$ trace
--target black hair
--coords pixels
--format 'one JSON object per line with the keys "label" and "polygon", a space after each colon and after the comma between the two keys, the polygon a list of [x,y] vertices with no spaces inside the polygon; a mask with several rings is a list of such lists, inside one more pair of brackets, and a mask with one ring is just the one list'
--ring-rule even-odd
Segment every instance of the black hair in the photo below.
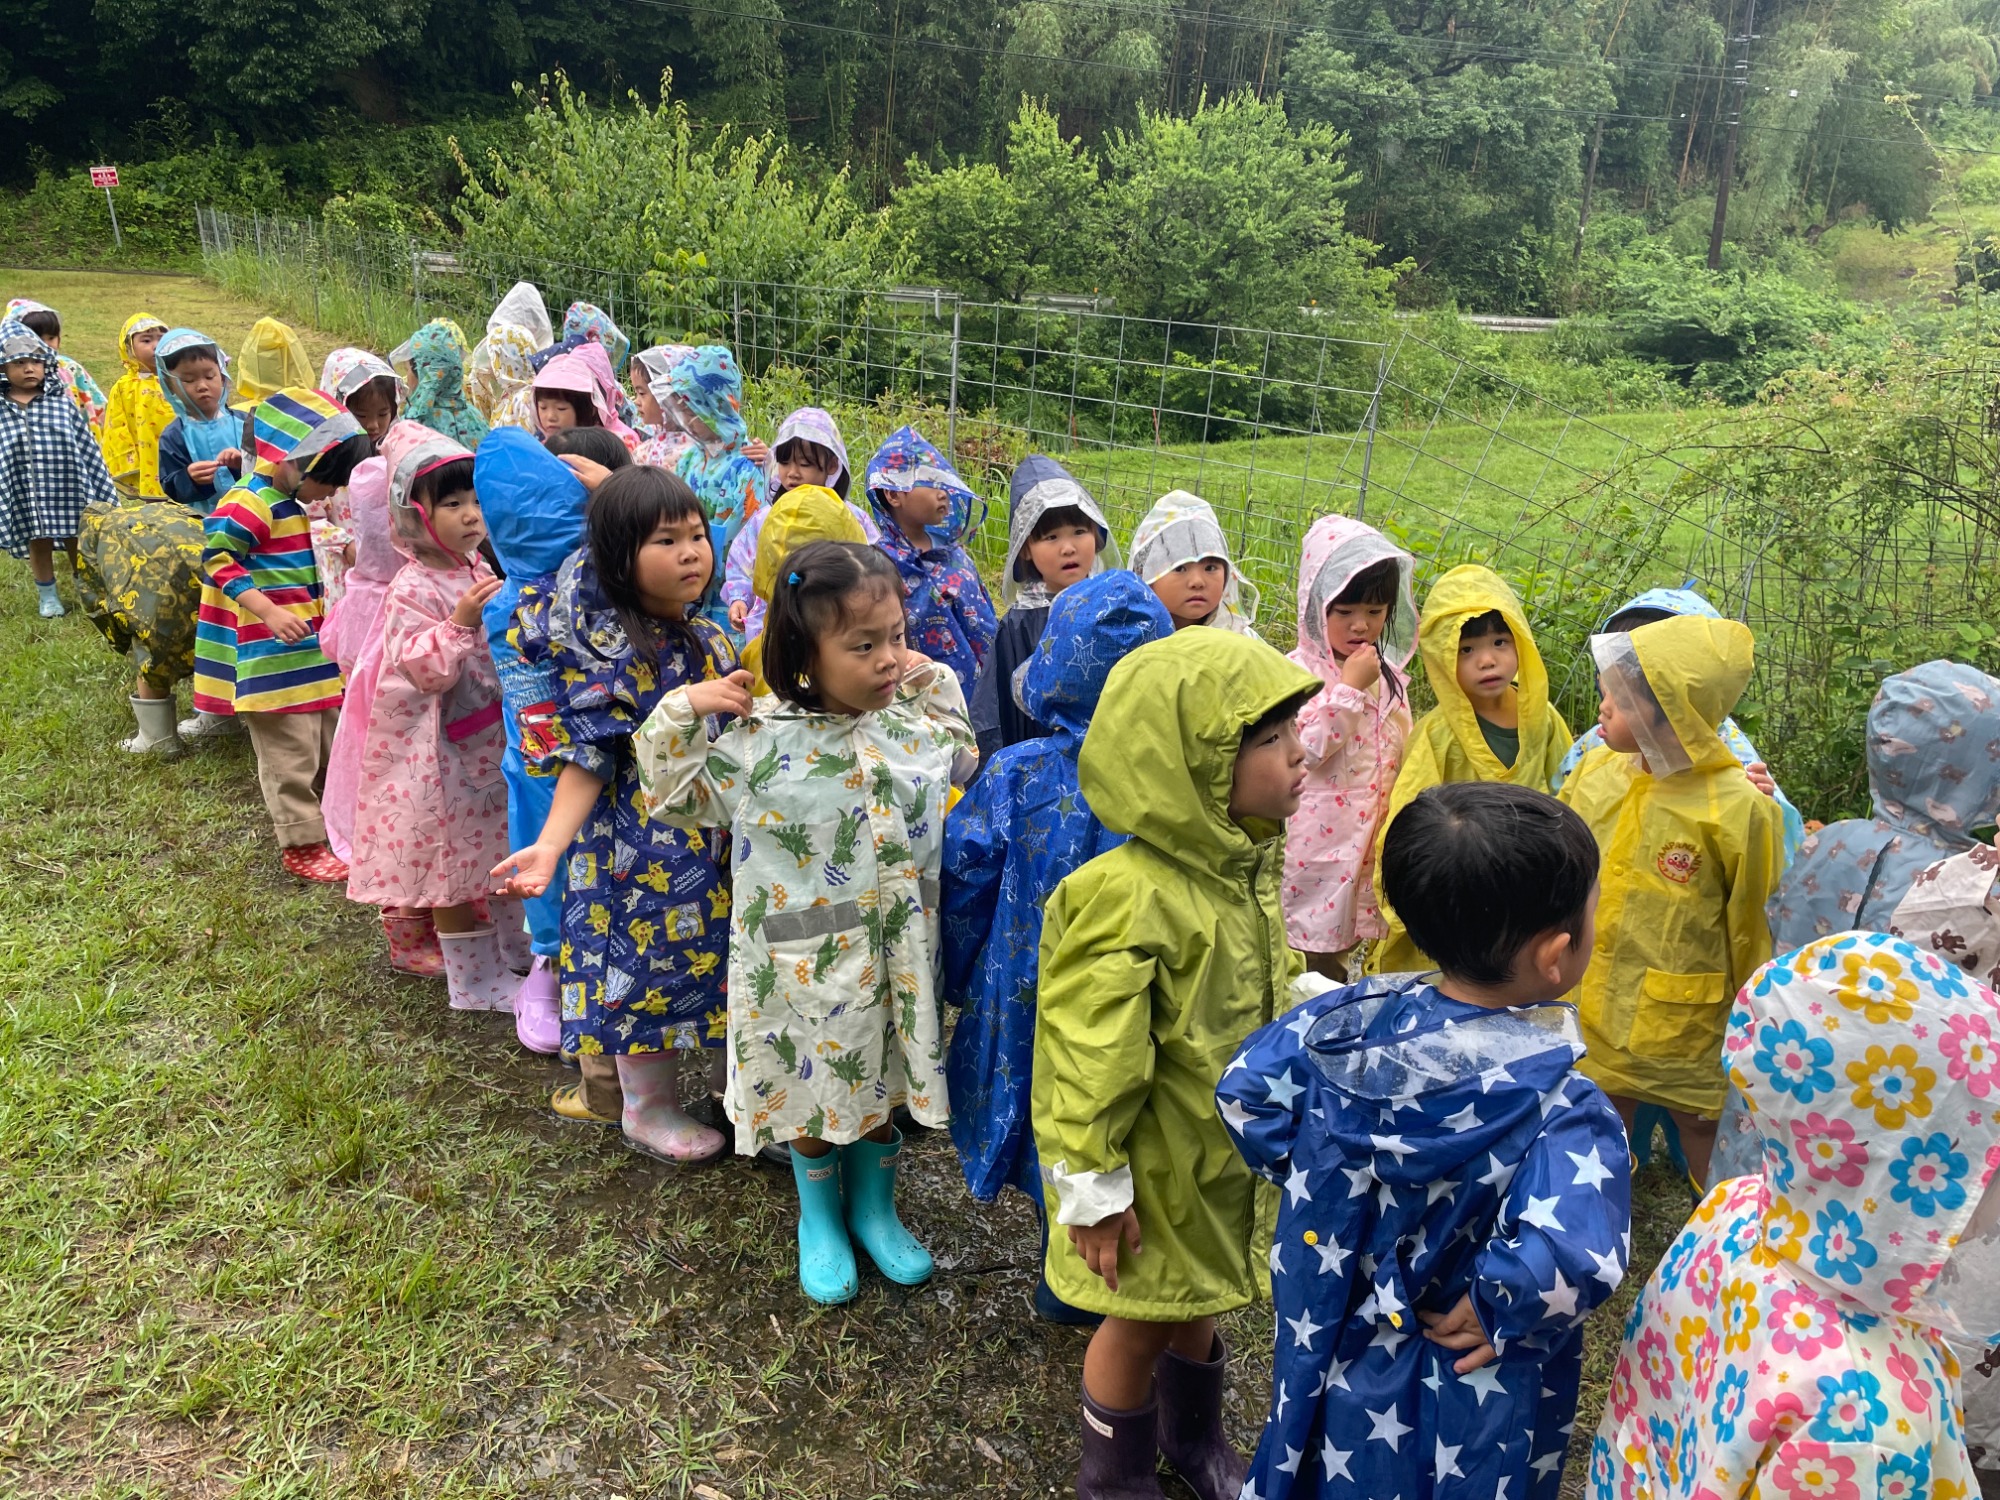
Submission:
{"label": "black hair", "polygon": [[1649,607],[1624,609],[1610,617],[1605,626],[1605,633],[1628,633],[1645,625],[1657,623],[1677,617],[1673,611]]}
{"label": "black hair", "polygon": [[1500,610],[1488,611],[1465,621],[1461,627],[1459,637],[1460,643],[1500,635],[1512,636],[1513,631]]}
{"label": "black hair", "polygon": [[1531,940],[1558,929],[1580,940],[1589,897],[1598,875],[1600,852],[1587,824],[1574,810],[1542,792],[1507,782],[1448,782],[1425,788],[1396,815],[1384,837],[1381,854],[1382,892],[1414,942],[1447,976],[1486,986],[1511,982],[1517,957]]}
{"label": "black hair", "polygon": [[1295,719],[1305,706],[1321,689],[1317,687],[1282,700],[1268,709],[1256,720],[1246,726],[1241,735],[1240,743],[1247,744],[1250,740],[1264,732],[1289,720]]}
{"label": "black hair", "polygon": [[563,389],[534,387],[533,398],[536,402],[545,399],[558,399],[569,405],[575,418],[574,426],[582,427],[601,426],[594,401],[584,394]]}
{"label": "black hair", "polygon": [[378,389],[387,402],[392,416],[400,410],[397,382],[393,375],[378,375],[358,386],[353,393],[346,398],[346,407],[351,411],[354,401],[365,393]]}
{"label": "black hair", "polygon": [[608,429],[598,426],[580,427],[558,430],[544,439],[544,446],[550,453],[559,456],[567,454],[583,457],[613,471],[629,466],[632,462],[631,453],[622,439]]}
{"label": "black hair", "polygon": [[1390,614],[1384,619],[1393,619],[1400,592],[1401,567],[1397,559],[1387,558],[1363,568],[1352,577],[1338,595],[1328,601],[1328,606],[1387,605]]}
{"label": "black hair", "polygon": [[1081,525],[1090,527],[1095,534],[1100,532],[1098,525],[1078,506],[1063,506],[1046,511],[1037,521],[1027,540],[1034,541],[1044,539],[1060,526]]}
{"label": "black hair", "polygon": [[789,555],[767,611],[763,640],[763,676],[774,692],[788,703],[812,711],[823,707],[809,674],[820,638],[838,627],[849,617],[849,599],[858,594],[903,596],[901,576],[891,559],[877,547],[850,542],[814,541]]}
{"label": "black hair", "polygon": [[[703,539],[707,541],[706,514],[696,493],[677,474],[654,466],[628,465],[605,479],[591,496],[586,511],[587,544],[599,585],[617,616],[636,657],[656,665],[660,649],[670,636],[696,652],[701,644],[688,620],[661,620],[646,612],[635,575],[637,554],[661,524],[703,520]],[[719,560],[712,555],[710,581],[712,585]]]}
{"label": "black hair", "polygon": [[219,371],[222,367],[222,357],[218,346],[203,344],[196,344],[178,350],[166,357],[162,363],[168,372],[176,372],[184,365],[197,358],[206,360],[217,365]]}
{"label": "black hair", "polygon": [[301,469],[301,476],[337,489],[348,483],[355,468],[374,455],[374,445],[365,433],[357,433],[312,457]]}
{"label": "black hair", "polygon": [[449,461],[418,475],[411,485],[410,500],[428,514],[439,497],[463,491],[473,491],[475,486],[473,457],[469,456]]}
{"label": "black hair", "polygon": [[21,313],[18,318],[25,326],[46,342],[52,342],[61,337],[61,321],[59,315],[51,308]]}
{"label": "black hair", "polygon": [[[780,463],[790,461],[788,456],[809,457],[814,464],[824,470],[832,469],[839,461],[837,455],[822,445],[801,437],[791,437],[771,451],[773,459]],[[849,492],[850,477],[843,463],[840,473],[826,485],[845,500]],[[793,455],[793,450],[801,447],[811,451],[806,455]]]}

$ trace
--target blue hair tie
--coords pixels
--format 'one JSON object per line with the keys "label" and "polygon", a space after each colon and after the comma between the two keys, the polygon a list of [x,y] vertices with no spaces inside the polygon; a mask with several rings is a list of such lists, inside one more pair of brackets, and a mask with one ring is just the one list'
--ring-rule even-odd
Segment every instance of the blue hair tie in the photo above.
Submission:
{"label": "blue hair tie", "polygon": [[802,583],[802,577],[798,572],[794,571],[788,574],[788,580],[789,584],[796,586]]}

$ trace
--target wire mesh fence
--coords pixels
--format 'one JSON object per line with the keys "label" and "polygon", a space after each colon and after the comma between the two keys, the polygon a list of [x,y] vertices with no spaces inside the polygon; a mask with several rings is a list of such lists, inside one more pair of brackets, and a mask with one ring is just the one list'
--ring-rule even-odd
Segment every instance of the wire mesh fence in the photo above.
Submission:
{"label": "wire mesh fence", "polygon": [[[997,500],[1015,463],[1030,450],[1056,454],[1101,501],[1122,538],[1162,493],[1189,490],[1213,505],[1264,601],[1262,628],[1280,646],[1291,642],[1300,537],[1317,515],[1356,514],[1396,537],[1419,558],[1419,586],[1461,561],[1492,565],[1521,590],[1571,724],[1594,717],[1597,700],[1584,638],[1621,602],[1645,588],[1691,583],[1758,635],[1759,673],[1740,715],[1783,771],[1785,746],[1834,705],[1865,698],[1886,665],[1909,665],[1988,607],[1990,560],[1976,523],[1920,494],[1892,515],[1851,515],[1830,495],[1824,518],[1777,517],[1741,503],[1683,445],[1683,414],[1661,411],[1584,416],[1393,323],[1354,327],[1302,314],[1271,330],[1169,323],[1123,316],[1082,298],[984,305],[932,288],[835,288],[709,280],[693,286],[644,269],[608,269],[470,251],[337,227],[203,211],[200,233],[209,274],[240,292],[332,331],[387,349],[431,317],[455,318],[476,342],[494,305],[516,280],[533,281],[553,310],[584,300],[605,310],[635,342],[727,342],[748,376],[753,430],[768,432],[787,408],[808,402],[834,409],[857,463],[891,428],[912,421],[948,451],[977,491]],[[1002,559],[1005,503],[990,506],[972,545],[988,567]]]}

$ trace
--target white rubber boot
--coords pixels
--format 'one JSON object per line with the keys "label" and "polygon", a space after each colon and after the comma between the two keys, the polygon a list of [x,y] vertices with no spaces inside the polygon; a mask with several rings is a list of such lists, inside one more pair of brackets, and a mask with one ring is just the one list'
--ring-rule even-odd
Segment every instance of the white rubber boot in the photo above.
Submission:
{"label": "white rubber boot", "polygon": [[519,980],[503,962],[494,930],[490,927],[467,933],[438,933],[444,958],[450,1008],[457,1010],[511,1011]]}
{"label": "white rubber boot", "polygon": [[168,757],[179,754],[183,748],[175,727],[175,704],[171,698],[149,699],[134,696],[129,699],[137,724],[137,734],[119,743],[122,751],[135,754],[154,754]]}

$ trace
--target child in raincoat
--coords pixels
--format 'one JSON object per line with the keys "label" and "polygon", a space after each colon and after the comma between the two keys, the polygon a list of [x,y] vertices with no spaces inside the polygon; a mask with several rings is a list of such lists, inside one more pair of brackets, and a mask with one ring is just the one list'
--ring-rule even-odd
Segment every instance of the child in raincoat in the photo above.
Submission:
{"label": "child in raincoat", "polygon": [[[560,954],[560,1049],[566,1056],[615,1058],[625,1141],[637,1151],[677,1165],[709,1160],[726,1148],[725,1138],[682,1109],[676,1053],[725,1046],[725,971],[730,905],[726,845],[715,827],[682,828],[648,814],[643,801],[638,732],[661,699],[681,686],[723,678],[738,666],[727,636],[697,612],[717,569],[705,515],[684,482],[658,469],[630,464],[602,479],[587,505],[587,544],[562,560],[553,575],[522,586],[510,643],[552,693],[552,700],[517,720],[527,769],[556,779],[536,840],[494,870],[515,895],[540,897],[564,874]],[[600,1116],[588,1084],[563,1117],[579,1121]],[[665,570],[641,566],[643,553],[664,554]]]}
{"label": "child in raincoat", "polygon": [[[665,406],[694,443],[680,458],[677,473],[694,490],[709,518],[713,545],[724,568],[738,534],[765,502],[767,485],[764,469],[748,455],[748,435],[742,414],[742,376],[729,350],[719,345],[702,345],[672,367]],[[718,593],[704,612],[728,629],[728,608]]]}
{"label": "child in raincoat", "polygon": [[1243,1039],[1284,1011],[1301,962],[1285,940],[1280,894],[1284,821],[1296,808],[1306,765],[1293,718],[1322,684],[1267,645],[1227,630],[1185,630],[1131,652],[1110,674],[1081,749],[1078,785],[1098,821],[1127,840],[1065,877],[1047,903],[1041,942],[1031,1115],[1052,1228],[1043,1271],[1052,1292],[1068,1305],[1107,1315],[1084,1358],[1080,1497],[1145,1493],[1159,1449],[1204,1500],[1237,1496],[1246,1467],[1220,1430],[1226,1358],[1214,1317],[1266,1296],[1273,1197],[1241,1162],[1215,1109],[1215,1088]]}
{"label": "child in raincoat", "polygon": [[404,382],[389,362],[368,351],[349,346],[332,350],[323,364],[318,388],[357,419],[371,442],[379,444],[398,415],[405,392]]}
{"label": "child in raincoat", "polygon": [[1731,1078],[1748,1100],[1762,1146],[1757,1172],[1717,1184],[1653,1274],[1632,1311],[1589,1463],[1594,1500],[1679,1500],[1704,1496],[1964,1498],[1979,1494],[1959,1418],[1959,1367],[1944,1338],[1979,1346],[2000,1333],[2000,1195],[1990,1191],[2000,1148],[1991,1084],[2000,1002],[1940,958],[1884,934],[1850,933],[1817,940],[1762,967],[1737,999],[1727,1041]]}
{"label": "child in raincoat", "polygon": [[[1549,698],[1547,673],[1518,597],[1502,578],[1483,566],[1462,564],[1438,579],[1422,607],[1417,643],[1437,705],[1414,726],[1380,827],[1386,828],[1403,806],[1426,787],[1451,780],[1505,781],[1543,791],[1571,742],[1569,729]],[[1385,932],[1368,953],[1367,972],[1382,974],[1421,972],[1431,966],[1381,896],[1378,867],[1376,895]]]}
{"label": "child in raincoat", "polygon": [[1583,821],[1542,792],[1503,783],[1459,783],[1431,787],[1404,808],[1383,841],[1383,883],[1442,972],[1335,986],[1309,976],[1296,989],[1323,991],[1256,1034],[1225,1073],[1216,1098],[1247,1163],[1284,1191],[1270,1260],[1278,1330],[1272,1406],[1245,1491],[1270,1500],[1368,1500],[1396,1493],[1556,1500],[1578,1399],[1586,1316],[1618,1287],[1627,1266],[1630,1225],[1629,1160],[1623,1128],[1603,1093],[1576,1070],[1583,1047],[1574,1010],[1559,1002],[1586,966],[1598,852]]}
{"label": "child in raincoat", "polygon": [[56,353],[58,370],[65,385],[94,431],[101,429],[106,403],[106,396],[82,364],[61,352],[62,329],[60,316],[54,309],[28,298],[14,298],[7,303],[0,319],[19,319],[42,339]]}
{"label": "child in raincoat", "polygon": [[156,316],[142,312],[131,315],[120,332],[119,347],[124,371],[108,395],[99,439],[106,468],[120,489],[143,499],[166,498],[158,477],[159,436],[176,417],[161,391],[154,352],[169,326]]}
{"label": "child in raincoat", "polygon": [[867,464],[865,487],[880,530],[879,546],[893,560],[903,581],[911,647],[950,667],[969,701],[975,690],[979,670],[991,649],[997,629],[997,617],[977,568],[961,541],[974,527],[972,510],[979,503],[948,460],[914,428],[906,425],[890,435]]}
{"label": "child in raincoat", "polygon": [[57,618],[65,612],[57,594],[54,571],[54,544],[61,542],[70,550],[74,569],[79,527],[88,506],[111,504],[117,496],[88,422],[70,398],[56,371],[54,352],[20,320],[0,321],[0,547],[15,557],[27,556],[38,589],[40,618]]}
{"label": "child in raincoat", "polygon": [[1727,1085],[1719,1062],[1731,998],[1772,951],[1763,911],[1783,864],[1782,816],[1774,800],[1757,790],[1718,733],[1754,668],[1752,633],[1739,622],[1684,615],[1621,634],[1591,637],[1603,698],[1604,745],[1586,755],[1564,785],[1562,798],[1588,822],[1604,854],[1597,952],[1579,991],[1578,1006],[1589,1055],[1583,1067],[1612,1097],[1631,1130],[1640,1102],[1669,1110],[1696,1182],[1704,1182]]}
{"label": "child in raincoat", "polygon": [[[729,946],[728,1027],[733,1062],[725,1097],[739,1154],[788,1139],[800,1205],[798,1235],[801,1289],[820,1304],[844,1303],[858,1291],[855,1240],[890,1281],[916,1286],[932,1275],[932,1257],[899,1220],[894,1201],[901,1142],[891,1111],[906,1102],[916,1121],[935,1128],[949,1117],[936,986],[939,872],[948,788],[971,769],[971,739],[955,678],[933,662],[907,667],[898,576],[881,552],[861,544],[821,541],[792,553],[773,598],[765,635],[765,671],[776,696],[752,701],[746,673],[666,694],[640,733],[637,750],[648,817],[684,828],[729,827],[735,877]],[[724,713],[737,721],[716,735],[705,720]]]}
{"label": "child in raincoat", "polygon": [[972,721],[984,765],[1005,746],[1048,735],[1050,729],[1031,718],[1020,698],[1021,675],[1034,655],[1054,599],[1066,588],[1118,563],[1118,552],[1102,510],[1086,490],[1055,460],[1039,454],[1025,457],[1010,479],[1009,546],[1002,572],[1002,604],[1006,612],[1000,620],[992,649],[982,666],[971,699]]}
{"label": "child in raincoat", "polygon": [[761,697],[772,691],[763,674],[763,630],[768,618],[768,600],[773,596],[791,553],[817,540],[873,544],[876,531],[830,488],[800,484],[760,511],[753,520],[758,542],[751,581],[758,612],[753,618],[757,628],[744,647],[741,664],[750,675],[753,696]]}
{"label": "child in raincoat", "polygon": [[1412,723],[1405,672],[1416,644],[1418,621],[1411,589],[1413,559],[1371,527],[1340,515],[1319,518],[1306,533],[1299,572],[1297,645],[1290,658],[1326,684],[1301,712],[1299,724],[1311,768],[1300,808],[1288,825],[1284,893],[1288,935],[1316,973],[1343,981],[1356,944],[1385,934],[1374,890],[1374,851],[1385,805],[1395,784]]}
{"label": "child in raincoat", "polygon": [[171,329],[156,344],[156,379],[175,417],[159,435],[156,472],[165,497],[205,517],[251,465],[241,449],[243,426],[241,416],[230,408],[235,396],[225,356],[216,341],[192,329]]}
{"label": "child in raincoat", "polygon": [[486,645],[482,608],[501,585],[478,552],[485,535],[469,449],[407,419],[391,428],[383,444],[391,540],[406,563],[389,582],[382,608],[379,672],[370,704],[359,772],[347,896],[359,904],[430,912],[442,950],[450,1007],[459,1010],[508,1010],[518,985],[508,936],[521,932],[521,912],[512,897],[492,897],[490,922],[473,910],[490,889],[489,870],[507,852],[506,789],[500,763],[505,746],[499,686]]}
{"label": "child in raincoat", "polygon": [[204,579],[197,630],[194,702],[198,712],[233,716],[248,729],[257,757],[259,782],[287,872],[310,881],[345,884],[348,870],[328,846],[319,799],[342,698],[340,670],[318,647],[323,595],[312,552],[308,508],[347,484],[355,467],[372,455],[372,446],[354,418],[317,390],[291,389],[269,397],[254,409],[255,466],[205,521]]}
{"label": "child in raincoat", "polygon": [[532,387],[536,369],[534,355],[553,342],[553,328],[540,291],[531,283],[518,281],[499,302],[488,319],[486,335],[474,349],[468,361],[467,386],[474,405],[492,426],[511,426],[538,431],[532,399]]}
{"label": "child in raincoat", "polygon": [[312,388],[313,373],[302,341],[290,326],[274,318],[264,317],[253,324],[233,371],[239,402],[254,405],[287,388]]}
{"label": "child in raincoat", "polygon": [[465,367],[468,354],[464,333],[449,319],[436,319],[416,331],[391,357],[394,362],[406,361],[411,372],[411,393],[403,416],[426,426],[475,451],[490,428],[486,419],[471,403],[466,392]]}
{"label": "child in raincoat", "polygon": [[1231,557],[1223,531],[1211,506],[1199,497],[1177,489],[1161,497],[1135,529],[1129,551],[1131,568],[1157,592],[1180,628],[1208,624],[1253,636],[1261,598],[1257,587],[1242,576]]}
{"label": "child in raincoat", "polygon": [[[596,373],[586,364],[580,355],[572,353],[554,357],[537,373],[532,391],[540,434],[545,440],[556,433],[580,426],[593,426],[615,431],[616,415],[606,400]],[[622,442],[626,433],[618,432]]]}
{"label": "child in raincoat", "polygon": [[694,355],[694,345],[654,345],[633,355],[628,374],[638,420],[632,424],[641,441],[633,456],[635,462],[675,470],[681,457],[693,444],[693,440],[682,428],[669,410],[672,371],[681,361]]}
{"label": "child in raincoat", "polygon": [[[1063,878],[1125,839],[1097,821],[1079,786],[1077,757],[1110,671],[1136,648],[1172,635],[1171,617],[1135,575],[1120,571],[1089,578],[1063,591],[1048,609],[1047,624],[1022,673],[1020,694],[1036,721],[1052,726],[1046,737],[1023,741],[999,751],[946,822],[943,871],[944,997],[962,1008],[947,1057],[946,1078],[953,1103],[952,1136],[968,1187],[977,1199],[990,1202],[1010,1184],[1042,1208],[1042,1187],[1029,1108],[1043,905]],[[1038,1313],[1057,1321],[1080,1321],[1041,1281],[1034,1294]]]}
{"label": "child in raincoat", "polygon": [[[766,504],[745,523],[730,546],[722,597],[731,627],[741,632],[746,641],[755,639],[761,632],[769,595],[755,588],[760,536],[771,507],[784,495],[801,487],[822,487],[846,502],[850,486],[847,454],[834,419],[823,409],[808,407],[795,410],[784,419],[768,452]],[[872,545],[878,532],[872,521],[850,503],[849,508]],[[756,445],[746,445],[748,455]]]}

